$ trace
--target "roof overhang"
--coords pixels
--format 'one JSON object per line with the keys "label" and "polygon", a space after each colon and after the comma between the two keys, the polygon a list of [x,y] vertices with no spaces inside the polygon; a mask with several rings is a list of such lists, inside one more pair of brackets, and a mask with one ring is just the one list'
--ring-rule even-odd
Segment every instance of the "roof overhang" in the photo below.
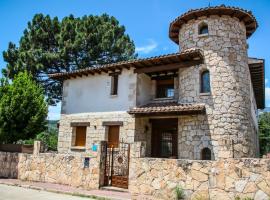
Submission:
{"label": "roof overhang", "polygon": [[264,59],[253,58],[249,58],[248,62],[249,66],[250,73],[251,77],[251,80],[253,88],[254,94],[258,109],[264,109],[265,107],[265,72],[264,67],[265,69],[265,63]]}
{"label": "roof overhang", "polygon": [[169,30],[169,36],[171,40],[178,44],[179,42],[179,31],[184,24],[193,19],[197,19],[200,17],[205,16],[216,15],[220,16],[225,15],[237,18],[245,24],[246,28],[246,34],[247,38],[251,36],[254,33],[258,26],[258,24],[256,20],[251,11],[248,11],[240,8],[221,5],[222,6],[209,7],[198,9],[190,10],[187,12],[178,17],[172,22],[171,22]]}
{"label": "roof overhang", "polygon": [[61,73],[49,74],[50,78],[58,80],[64,80],[79,77],[98,74],[105,73],[111,73],[115,72],[120,71],[125,68],[128,69],[135,68],[135,73],[149,73],[167,71],[172,71],[182,67],[188,67],[194,65],[202,64],[204,60],[202,51],[199,49],[190,49],[192,50],[187,50],[180,53],[177,53],[148,58],[126,61],[94,67],[90,67],[85,69],[76,70],[71,72],[65,72]]}
{"label": "roof overhang", "polygon": [[190,115],[205,114],[205,105],[203,104],[196,104],[198,103],[190,104],[180,104],[174,101],[169,101],[167,102],[154,102],[138,107],[132,108],[132,109],[128,111],[128,113],[137,116],[135,117],[152,116],[169,116],[186,115]]}

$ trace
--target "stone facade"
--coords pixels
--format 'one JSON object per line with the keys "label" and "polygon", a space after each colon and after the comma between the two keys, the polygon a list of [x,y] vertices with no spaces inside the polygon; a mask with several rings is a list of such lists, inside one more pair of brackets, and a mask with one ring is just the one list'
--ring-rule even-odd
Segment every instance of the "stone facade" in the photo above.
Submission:
{"label": "stone facade", "polygon": [[241,199],[248,198],[256,200],[268,200],[270,196],[270,167],[270,159],[221,159],[217,161],[202,161],[186,160],[166,159],[144,158],[131,158],[130,173],[130,178],[129,189],[132,194],[134,199],[175,199],[175,189],[177,186],[182,188],[185,194],[185,199],[196,200],[201,199],[205,200],[209,199],[214,200],[233,200],[240,196]]}
{"label": "stone facade", "polygon": [[[244,23],[235,18],[227,16],[218,16],[212,15],[208,17],[202,17],[189,21],[182,26],[179,31],[179,43],[181,52],[189,49],[198,48],[202,50],[204,55],[204,64],[179,69],[178,76],[174,78],[174,99],[181,103],[201,103],[205,104],[206,110],[206,115],[170,116],[172,118],[178,118],[178,158],[191,159],[200,159],[201,150],[206,147],[211,150],[213,159],[224,158],[228,158],[257,157],[259,148],[258,141],[257,110],[248,64],[246,29]],[[123,110],[112,107],[114,110],[111,111],[91,109],[94,111],[83,113],[82,111],[72,114],[63,112],[60,122],[58,152],[74,152],[79,151],[71,147],[74,139],[73,129],[70,125],[71,122],[90,122],[90,126],[87,127],[86,152],[90,149],[92,144],[103,140],[107,140],[108,127],[101,125],[105,121],[122,121],[124,125],[120,127],[120,141],[131,143],[135,141],[142,141],[147,143],[146,153],[151,156],[151,125],[149,121],[153,116],[138,118],[128,114],[128,106],[123,103]],[[156,90],[155,81],[145,74],[134,74],[131,69],[123,71],[121,80],[128,80],[126,87],[119,88],[120,96],[113,97],[109,97],[109,82],[106,86],[105,95],[103,89],[101,93],[111,101],[115,101],[115,105],[119,106],[119,102],[125,101],[121,97],[126,90],[130,107],[138,106],[146,104],[154,100]],[[210,83],[211,93],[200,93],[201,73],[208,69],[210,73]],[[201,24],[207,24],[209,33],[201,35],[197,32]],[[80,78],[77,80],[67,80],[70,88],[72,88],[73,81],[77,87],[80,82]],[[69,97],[69,105],[80,104],[80,99],[73,99],[72,103]],[[85,91],[90,98],[94,98],[95,94],[91,94]],[[63,95],[64,99],[68,99],[69,93]],[[96,102],[98,109],[102,106],[96,101],[92,102]],[[86,110],[91,111],[89,106],[85,105]],[[107,77],[104,81],[110,81]],[[103,73],[101,77],[106,77]],[[74,107],[69,109],[76,110]],[[82,80],[86,81],[87,77]]]}
{"label": "stone facade", "polygon": [[[250,108],[254,107],[254,100],[248,64],[247,46],[246,37],[246,28],[243,22],[240,22],[237,18],[233,18],[228,16],[220,16],[210,15],[212,16],[199,18],[196,20],[191,20],[184,24],[179,31],[179,44],[182,51],[192,48],[199,48],[203,50],[205,61],[203,65],[188,68],[179,70],[179,101],[185,103],[191,103],[198,102],[206,104],[207,126],[215,158],[244,157],[254,157],[258,155],[258,151],[257,142],[258,138],[256,134],[257,124],[256,119],[251,115],[256,115],[255,110]],[[200,93],[200,73],[207,69],[210,73],[211,94]],[[208,34],[198,35],[198,29],[202,23],[207,24],[209,32]],[[191,137],[186,143],[192,143],[194,138]],[[252,101],[249,99],[253,96]]]}
{"label": "stone facade", "polygon": [[82,152],[82,149],[72,148],[72,138],[74,135],[74,128],[69,125],[73,122],[90,122],[90,126],[87,127],[86,136],[86,145],[84,150],[83,148],[83,152],[89,152],[93,144],[105,140],[107,140],[108,128],[107,126],[103,126],[103,122],[107,122],[108,121],[112,122],[119,121],[123,122],[123,126],[120,126],[119,140],[125,142],[130,143],[134,142],[135,119],[126,112],[101,112],[97,113],[87,113],[67,115],[62,114],[61,117],[59,130],[58,143],[58,152],[65,153],[69,152],[71,153]]}

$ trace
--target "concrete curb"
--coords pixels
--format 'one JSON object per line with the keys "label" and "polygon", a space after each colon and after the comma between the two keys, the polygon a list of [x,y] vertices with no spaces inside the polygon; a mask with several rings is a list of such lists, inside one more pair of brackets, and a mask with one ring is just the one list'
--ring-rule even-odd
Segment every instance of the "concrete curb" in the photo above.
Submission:
{"label": "concrete curb", "polygon": [[124,199],[114,198],[109,198],[105,196],[99,195],[89,195],[77,192],[67,192],[58,190],[50,189],[45,188],[31,185],[26,185],[14,183],[9,183],[1,181],[0,180],[0,184],[4,185],[20,187],[30,189],[42,191],[53,192],[53,193],[64,194],[74,196],[90,198],[96,199],[109,200],[122,200]]}

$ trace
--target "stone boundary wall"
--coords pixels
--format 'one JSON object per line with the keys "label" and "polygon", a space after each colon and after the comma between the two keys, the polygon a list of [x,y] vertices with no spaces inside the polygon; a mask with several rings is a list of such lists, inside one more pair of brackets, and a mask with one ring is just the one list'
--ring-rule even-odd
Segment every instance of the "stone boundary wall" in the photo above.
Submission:
{"label": "stone boundary wall", "polygon": [[[45,182],[61,184],[68,185],[76,187],[81,187],[87,189],[99,189],[99,163],[98,161],[99,157],[91,157],[87,156],[66,154],[48,153],[43,153],[38,155],[24,154],[19,154],[18,175],[18,179],[23,180],[30,181]],[[84,167],[84,157],[90,157],[89,167]]]}
{"label": "stone boundary wall", "polygon": [[0,152],[0,178],[17,178],[18,173],[17,168],[19,160],[18,157],[18,153]]}
{"label": "stone boundary wall", "polygon": [[185,193],[185,199],[198,200],[205,200],[209,199],[214,200],[233,200],[240,196],[241,199],[248,198],[256,200],[270,200],[270,159],[257,159],[253,158],[241,159],[227,159],[215,161],[182,160],[170,159],[142,158],[131,158],[130,169],[129,189],[134,199],[175,199],[175,190],[176,186],[182,187]]}

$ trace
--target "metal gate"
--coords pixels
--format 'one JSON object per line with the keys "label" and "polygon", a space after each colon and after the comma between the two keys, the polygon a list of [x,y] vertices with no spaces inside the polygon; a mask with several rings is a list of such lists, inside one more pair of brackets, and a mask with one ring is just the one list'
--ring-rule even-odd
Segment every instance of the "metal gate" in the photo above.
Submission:
{"label": "metal gate", "polygon": [[121,142],[118,148],[105,148],[107,149],[106,154],[106,161],[104,177],[104,184],[108,186],[111,186],[123,188],[127,189],[128,187],[129,164],[130,148],[130,144]]}

